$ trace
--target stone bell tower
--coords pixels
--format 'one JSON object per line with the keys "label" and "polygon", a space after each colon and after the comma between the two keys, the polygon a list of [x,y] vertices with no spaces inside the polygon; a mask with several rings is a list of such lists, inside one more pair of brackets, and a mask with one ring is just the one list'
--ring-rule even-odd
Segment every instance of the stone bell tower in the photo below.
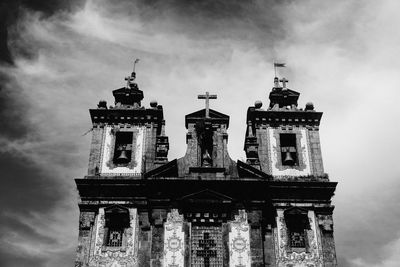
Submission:
{"label": "stone bell tower", "polygon": [[150,108],[142,108],[141,101],[145,97],[135,81],[136,73],[132,72],[130,76],[126,77],[127,85],[112,92],[115,99],[114,105],[108,107],[106,101],[100,101],[96,109],[89,109],[92,122],[92,137],[89,160],[88,174],[82,179],[75,179],[80,196],[79,241],[75,266],[138,266],[138,252],[140,248],[139,228],[142,214],[138,212],[138,203],[145,200],[131,198],[130,193],[134,194],[135,190],[129,191],[136,182],[141,180],[146,171],[160,166],[166,163],[169,146],[168,138],[165,134],[163,112],[163,108],[154,101],[150,103]]}
{"label": "stone bell tower", "polygon": [[113,106],[107,106],[106,101],[100,101],[97,108],[89,110],[93,126],[88,173],[85,178],[75,179],[80,198],[79,236],[75,267],[297,267],[337,267],[333,231],[333,207],[331,202],[337,183],[330,182],[323,169],[319,136],[319,127],[322,113],[315,111],[313,104],[308,103],[304,109],[298,108],[299,93],[286,87],[288,80],[275,78],[273,88],[269,95],[270,105],[264,109],[260,100],[248,108],[244,149],[247,157],[246,162],[231,160],[228,151],[229,116],[210,108],[209,101],[218,97],[207,92],[197,97],[206,101],[205,108],[185,115],[186,139],[186,153],[182,157],[168,161],[169,142],[164,129],[163,107],[152,101],[149,108],[142,107],[143,91],[139,90],[134,71],[127,79],[126,86],[113,91],[115,102]]}
{"label": "stone bell tower", "polygon": [[247,114],[247,128],[244,148],[247,158],[247,164],[270,175],[271,204],[275,213],[275,221],[272,226],[275,265],[284,267],[291,266],[337,266],[335,248],[333,236],[333,224],[332,215],[334,206],[330,204],[337,183],[329,182],[328,176],[324,171],[323,166],[319,133],[322,112],[317,112],[311,102],[307,103],[304,109],[298,107],[299,93],[286,87],[289,80],[274,78],[274,86],[269,95],[270,105],[264,109],[261,101],[256,101],[254,107],[249,107]]}

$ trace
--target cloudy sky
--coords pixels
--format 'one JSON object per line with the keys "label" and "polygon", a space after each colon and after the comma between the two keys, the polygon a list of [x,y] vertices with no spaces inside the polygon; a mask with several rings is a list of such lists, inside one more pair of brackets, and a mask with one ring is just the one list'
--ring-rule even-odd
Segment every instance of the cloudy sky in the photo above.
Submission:
{"label": "cloudy sky", "polygon": [[144,106],[154,99],[164,106],[167,134],[171,140],[169,159],[180,157],[185,151],[184,116],[203,107],[204,103],[196,99],[197,94],[209,91],[218,95],[218,99],[211,102],[212,108],[231,116],[228,148],[233,159],[244,159],[243,147],[247,107],[260,99],[266,106],[274,75],[272,64],[274,60],[286,62],[288,67],[279,73],[289,79],[289,87],[301,93],[299,105],[312,101],[318,111],[324,112],[320,133],[325,167],[332,181],[339,181],[334,202],[335,234],[339,264],[344,267],[400,267],[400,166],[399,162],[400,60],[399,1],[310,1],[226,1],[218,0],[190,1],[176,0],[156,1],[73,1],[17,1],[7,0],[0,4],[0,120],[2,124],[0,132],[0,266],[72,266],[77,239],[78,213],[78,198],[73,178],[85,176],[88,160],[90,134],[82,135],[91,128],[88,108],[94,108],[100,99],[113,103],[111,91],[124,85],[123,78],[130,73],[134,58],[142,59],[137,66],[138,82],[145,95]]}

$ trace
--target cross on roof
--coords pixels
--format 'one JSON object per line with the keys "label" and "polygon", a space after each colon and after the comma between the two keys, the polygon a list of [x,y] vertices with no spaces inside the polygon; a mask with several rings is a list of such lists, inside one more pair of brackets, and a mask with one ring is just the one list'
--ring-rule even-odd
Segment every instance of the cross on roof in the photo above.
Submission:
{"label": "cross on roof", "polygon": [[282,87],[285,88],[286,88],[286,83],[290,81],[285,78],[281,78],[283,79],[280,79],[280,82],[282,82]]}
{"label": "cross on roof", "polygon": [[209,118],[209,99],[217,99],[217,95],[210,95],[207,91],[205,95],[198,95],[198,99],[205,99],[206,116],[206,118]]}

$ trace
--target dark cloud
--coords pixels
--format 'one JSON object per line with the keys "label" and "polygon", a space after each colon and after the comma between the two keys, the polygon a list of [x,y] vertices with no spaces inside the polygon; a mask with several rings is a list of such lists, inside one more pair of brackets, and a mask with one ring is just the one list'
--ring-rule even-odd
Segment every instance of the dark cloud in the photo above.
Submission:
{"label": "dark cloud", "polygon": [[18,253],[17,252],[13,253],[13,251],[10,251],[10,247],[1,249],[1,246],[0,248],[0,265],[2,266],[11,267],[32,266],[45,266],[46,261],[47,261],[45,257],[41,256],[27,255],[22,255],[24,254],[17,255]]}
{"label": "dark cloud", "polygon": [[14,78],[7,74],[0,72],[0,120],[2,124],[2,129],[0,133],[0,137],[6,138],[12,140],[24,138],[28,135],[32,138],[37,135],[35,131],[28,119],[29,110],[31,105],[21,93],[21,89],[16,82]]}
{"label": "dark cloud", "polygon": [[0,152],[0,158],[2,167],[2,182],[3,186],[1,187],[0,202],[2,207],[2,211],[7,211],[21,213],[32,211],[46,213],[50,211],[62,201],[65,192],[65,188],[60,187],[60,183],[56,178],[55,180],[50,172],[51,168],[47,170],[41,166],[39,166],[26,157],[18,155],[18,150],[11,150],[8,152]]}
{"label": "dark cloud", "polygon": [[[42,234],[37,231],[37,227],[34,225],[30,225],[26,222],[24,216],[18,219],[4,213],[7,212],[19,212],[15,209],[9,209],[2,212],[0,216],[2,223],[1,231],[0,236],[1,239],[5,238],[10,233],[17,233],[23,237],[28,240],[35,240],[35,242],[42,244],[56,244],[57,242],[56,237],[50,237],[46,235]],[[8,208],[10,207],[5,207]]]}
{"label": "dark cloud", "polygon": [[210,0],[194,1],[174,0],[162,1],[164,0],[146,1],[141,1],[119,1],[115,3],[104,3],[107,7],[107,12],[116,16],[131,16],[133,19],[139,17],[144,30],[150,33],[154,32],[168,34],[168,33],[181,34],[197,41],[205,41],[210,42],[210,47],[216,41],[229,39],[242,42],[245,42],[265,51],[273,52],[273,44],[281,40],[285,37],[285,22],[284,7],[293,1],[277,1],[273,0],[265,1],[230,1],[220,0],[214,1]]}
{"label": "dark cloud", "polygon": [[4,3],[0,3],[0,63],[4,62],[5,63],[11,64],[13,63],[10,52],[8,48],[7,42],[8,38],[8,32],[9,20],[10,12],[7,8],[6,2],[2,2]]}
{"label": "dark cloud", "polygon": [[[73,0],[55,0],[51,1],[31,0],[4,0],[0,5],[0,63],[6,63],[13,64],[15,55],[10,52],[10,46],[13,46],[14,53],[18,51],[18,56],[33,57],[34,53],[28,47],[30,46],[21,46],[15,43],[11,44],[9,43],[10,29],[18,28],[18,24],[28,9],[28,12],[37,12],[41,18],[45,18],[61,12],[66,12],[66,13],[75,11],[84,5],[85,1]],[[19,46],[19,49],[15,49],[15,45]]]}
{"label": "dark cloud", "polygon": [[[32,255],[23,250],[14,243],[21,239],[26,244],[33,243],[41,246],[45,244],[51,247],[59,245],[59,239],[54,236],[49,236],[49,232],[40,233],[38,230],[42,224],[49,220],[56,207],[61,207],[66,197],[71,194],[59,180],[54,178],[54,174],[49,171],[53,168],[46,169],[34,163],[30,159],[19,155],[18,150],[10,150],[12,151],[0,153],[0,159],[2,172],[0,192],[0,266],[44,266],[45,257]],[[37,218],[32,222],[31,217],[33,213]]]}

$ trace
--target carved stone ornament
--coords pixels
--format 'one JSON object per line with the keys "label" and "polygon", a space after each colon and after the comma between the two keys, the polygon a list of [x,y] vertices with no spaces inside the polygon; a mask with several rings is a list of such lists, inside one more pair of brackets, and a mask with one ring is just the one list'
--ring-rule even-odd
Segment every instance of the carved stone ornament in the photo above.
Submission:
{"label": "carved stone ornament", "polygon": [[109,267],[137,267],[138,265],[137,261],[138,247],[138,218],[136,209],[129,209],[130,221],[130,228],[127,229],[126,234],[127,236],[126,249],[123,250],[104,246],[104,235],[105,217],[104,208],[100,208],[96,220],[94,230],[94,240],[91,241],[94,242],[94,248],[91,252],[89,258],[89,267],[96,267],[100,266]]}
{"label": "carved stone ornament", "polygon": [[294,266],[321,267],[323,266],[322,255],[322,248],[320,242],[318,238],[317,229],[315,219],[315,215],[313,211],[308,211],[308,216],[310,225],[310,229],[306,230],[307,234],[308,246],[309,247],[308,251],[298,252],[290,250],[290,246],[288,241],[288,230],[286,224],[283,210],[278,210],[277,213],[278,215],[276,220],[277,222],[277,234],[275,240],[278,244],[276,252],[277,252],[277,267],[285,267],[291,264]]}
{"label": "carved stone ornament", "polygon": [[250,229],[247,218],[247,213],[243,210],[239,210],[239,214],[235,216],[235,221],[230,222],[231,230],[229,234],[229,250],[230,256],[229,258],[230,262],[229,266],[240,267],[251,267],[250,242]]}
{"label": "carved stone ornament", "polygon": [[95,212],[82,212],[81,211],[79,220],[80,226],[79,224],[80,229],[89,229],[92,225],[94,223],[95,217]]}
{"label": "carved stone ornament", "polygon": [[332,215],[318,215],[318,223],[319,225],[322,229],[323,230],[327,232],[332,232],[333,230],[333,222]]}
{"label": "carved stone ornament", "polygon": [[164,225],[164,252],[163,267],[184,267],[184,248],[185,250],[184,242],[183,221],[183,215],[179,214],[177,209],[172,209],[170,213],[167,214],[167,220]]}
{"label": "carved stone ornament", "polygon": [[[295,129],[290,131],[286,130],[276,129],[270,129],[269,131],[270,143],[269,143],[271,154],[271,169],[274,176],[280,177],[288,179],[289,177],[298,176],[304,176],[311,175],[309,148],[307,144],[307,135],[305,129]],[[292,166],[286,166],[282,164],[281,153],[280,134],[284,133],[296,133],[296,148],[298,159],[298,165]]]}
{"label": "carved stone ornament", "polygon": [[132,132],[132,144],[131,159],[129,163],[125,166],[120,166],[114,163],[114,159],[116,136],[117,128],[113,128],[113,126],[106,126],[104,131],[103,140],[103,147],[101,151],[101,157],[100,164],[99,175],[104,176],[115,175],[136,176],[142,174],[142,159],[143,155],[144,141],[146,133],[145,127],[141,127],[137,126],[133,127],[128,130],[124,130],[123,128],[118,128],[118,131],[125,132]]}

